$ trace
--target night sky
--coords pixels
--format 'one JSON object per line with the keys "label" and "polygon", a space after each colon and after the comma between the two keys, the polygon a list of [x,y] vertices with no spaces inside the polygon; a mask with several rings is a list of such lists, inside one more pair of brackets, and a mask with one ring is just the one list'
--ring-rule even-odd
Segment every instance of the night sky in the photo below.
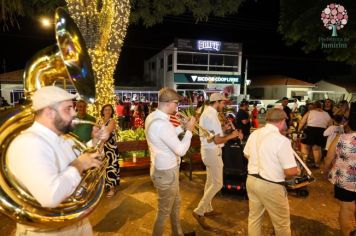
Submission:
{"label": "night sky", "polygon": [[[264,75],[278,74],[295,77],[306,81],[315,82],[332,75],[351,75],[351,67],[343,63],[330,62],[325,60],[325,56],[320,52],[305,54],[301,49],[302,44],[291,46],[286,46],[282,39],[282,35],[277,32],[279,16],[279,1],[273,0],[265,0],[253,1],[247,0],[237,14],[225,18],[215,17],[210,17],[208,22],[196,23],[192,16],[188,14],[180,16],[167,16],[162,23],[149,28],[139,25],[130,25],[128,31],[122,51],[115,76],[117,85],[129,85],[129,81],[139,82],[143,80],[143,66],[144,60],[149,58],[173,42],[174,38],[207,39],[243,43],[243,64],[247,57],[249,61],[249,77]],[[1,72],[23,69],[27,60],[38,51],[45,47],[55,43],[53,30],[44,30],[36,20],[26,18],[20,20],[21,29],[13,28],[6,32],[0,31],[2,49],[0,54],[1,64]]]}

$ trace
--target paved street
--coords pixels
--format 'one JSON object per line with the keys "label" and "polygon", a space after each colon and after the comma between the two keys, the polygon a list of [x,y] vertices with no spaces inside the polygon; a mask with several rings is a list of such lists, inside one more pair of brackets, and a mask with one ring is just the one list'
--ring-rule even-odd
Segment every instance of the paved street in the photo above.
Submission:
{"label": "paved street", "polygon": [[[103,197],[98,207],[90,217],[94,229],[95,235],[120,235],[139,236],[150,235],[155,215],[156,204],[155,191],[148,176],[136,176],[123,179],[118,193],[111,200]],[[208,223],[215,229],[213,233],[203,230],[192,216],[192,211],[197,205],[202,195],[205,178],[205,171],[197,171],[193,173],[193,181],[189,181],[186,172],[182,172],[180,177],[182,202],[181,212],[183,229],[187,231],[195,230],[198,235],[247,235],[248,201],[236,195],[219,195],[213,202],[214,207],[222,211],[224,215],[208,219]],[[317,181],[308,186],[310,194],[307,198],[297,198],[292,192],[289,196],[291,209],[292,229],[292,235],[300,236],[317,235],[321,236],[334,235],[338,235],[338,224],[337,220],[338,212],[338,205],[332,196],[332,186],[326,181],[321,179],[321,175],[316,173]],[[0,235],[14,235],[15,223],[1,214],[0,229]],[[263,231],[263,235],[272,235],[274,229],[266,216]],[[170,228],[168,223],[165,235],[170,235]]]}

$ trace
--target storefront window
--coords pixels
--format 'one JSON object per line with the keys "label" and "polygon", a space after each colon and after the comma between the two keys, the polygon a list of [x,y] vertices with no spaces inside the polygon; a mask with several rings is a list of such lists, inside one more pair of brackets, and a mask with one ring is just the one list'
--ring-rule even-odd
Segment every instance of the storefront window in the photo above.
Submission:
{"label": "storefront window", "polygon": [[208,54],[204,54],[188,53],[178,53],[177,56],[177,64],[187,64],[192,65],[190,64],[199,65],[207,65],[208,63]]}
{"label": "storefront window", "polygon": [[177,65],[177,69],[180,70],[207,70],[208,68],[207,66],[193,65]]}
{"label": "storefront window", "polygon": [[222,55],[210,55],[210,65],[222,65],[220,66],[224,65],[224,56]]}
{"label": "storefront window", "polygon": [[229,56],[225,55],[224,58],[224,65],[227,66],[238,66],[238,56]]}
{"label": "storefront window", "polygon": [[209,71],[220,71],[233,72],[235,71],[236,73],[237,69],[236,67],[232,67],[218,66],[209,66]]}
{"label": "storefront window", "polygon": [[177,56],[177,64],[193,64],[193,60],[192,55],[191,53],[178,53]]}
{"label": "storefront window", "polygon": [[193,64],[202,65],[207,65],[208,63],[208,55],[206,54],[192,54],[193,60]]}

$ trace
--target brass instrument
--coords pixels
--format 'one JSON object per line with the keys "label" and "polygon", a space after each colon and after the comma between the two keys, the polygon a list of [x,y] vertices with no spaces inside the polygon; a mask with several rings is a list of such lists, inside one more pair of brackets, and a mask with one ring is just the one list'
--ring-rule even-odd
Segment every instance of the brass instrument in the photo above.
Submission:
{"label": "brass instrument", "polygon": [[[104,179],[96,176],[95,186],[90,187],[91,191],[82,191],[79,195],[77,191],[70,197],[63,202],[56,208],[45,208],[40,205],[27,190],[20,185],[15,178],[9,171],[7,165],[8,161],[7,150],[13,139],[23,130],[31,126],[34,120],[34,113],[31,107],[32,103],[31,98],[32,94],[38,89],[44,86],[53,85],[56,81],[69,79],[76,88],[81,97],[89,102],[93,102],[95,97],[95,85],[94,76],[89,56],[83,39],[73,20],[69,16],[67,12],[61,8],[57,8],[55,16],[55,31],[57,45],[46,48],[37,53],[26,65],[24,76],[24,87],[26,99],[23,106],[8,110],[0,115],[0,211],[19,223],[42,227],[53,227],[58,228],[82,219],[90,214],[98,203],[104,188]],[[79,150],[86,151],[86,146],[77,140],[73,139]],[[82,181],[81,186],[88,185]]]}
{"label": "brass instrument", "polygon": [[[215,136],[213,132],[209,131],[201,126],[200,126],[198,122],[195,122],[194,127],[195,125],[195,127],[192,132],[192,133],[204,138],[206,138],[208,143],[212,142],[213,141]],[[184,124],[188,122],[189,118],[187,115],[182,112],[177,112],[177,119],[181,122],[179,123]]]}
{"label": "brass instrument", "polygon": [[98,125],[98,124],[92,121],[84,120],[76,118],[77,119],[73,119],[72,122],[72,124],[76,125],[79,124],[89,124],[94,126]]}
{"label": "brass instrument", "polygon": [[[83,199],[87,199],[97,186],[104,176],[106,169],[109,164],[109,160],[106,158],[100,158],[102,163],[100,167],[87,170],[83,176],[81,182],[77,187],[71,197],[77,201],[83,201]],[[92,153],[97,151],[102,152],[105,143],[101,140],[93,147],[88,147],[75,138],[71,140],[73,140],[75,144],[72,148],[81,153],[85,153],[87,152]],[[97,123],[90,121],[76,118],[72,120],[72,124],[76,125],[79,124],[89,124],[95,126],[99,125]],[[69,137],[74,137],[70,135],[72,134],[68,134]]]}
{"label": "brass instrument", "polygon": [[[228,134],[235,130],[236,130],[236,128],[232,121],[230,120],[228,116],[230,114],[226,114],[223,112],[219,112],[218,115],[220,121],[222,126],[222,128],[225,134]],[[226,128],[225,127],[227,124],[230,128],[226,130],[225,130]],[[234,118],[236,116],[232,114]]]}

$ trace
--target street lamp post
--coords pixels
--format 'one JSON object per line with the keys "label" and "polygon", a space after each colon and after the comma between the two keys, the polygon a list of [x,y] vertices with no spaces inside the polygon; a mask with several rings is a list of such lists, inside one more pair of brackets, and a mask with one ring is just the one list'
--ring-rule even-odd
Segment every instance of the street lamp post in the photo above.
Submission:
{"label": "street lamp post", "polygon": [[245,71],[244,84],[244,99],[248,100],[247,91],[247,86],[252,82],[246,78],[248,78],[248,59],[246,59],[245,67]]}
{"label": "street lamp post", "polygon": [[41,25],[45,28],[50,28],[53,24],[53,23],[50,18],[46,17],[41,17],[43,18],[40,18]]}

